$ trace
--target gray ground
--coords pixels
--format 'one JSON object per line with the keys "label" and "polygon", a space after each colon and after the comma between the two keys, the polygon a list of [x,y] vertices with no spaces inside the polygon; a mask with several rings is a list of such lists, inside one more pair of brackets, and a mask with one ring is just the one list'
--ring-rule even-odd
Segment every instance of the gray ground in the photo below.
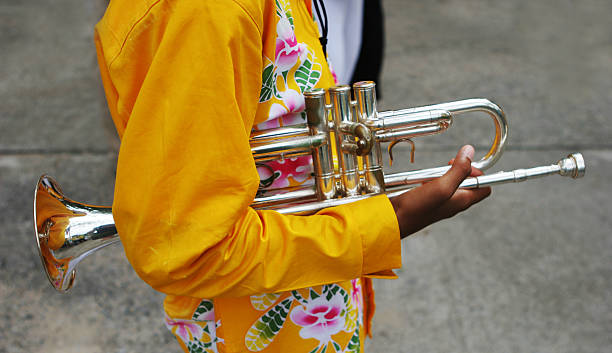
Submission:
{"label": "gray ground", "polygon": [[[577,181],[555,177],[522,184],[497,187],[492,198],[463,215],[428,228],[403,242],[404,266],[397,281],[376,281],[378,305],[373,339],[367,345],[368,352],[612,352],[612,177],[612,128],[607,114],[612,103],[612,3],[608,0],[559,1],[539,0],[386,1],[387,45],[382,86],[385,110],[472,97],[490,97],[505,109],[512,127],[507,151],[495,170],[549,164],[570,152],[583,151],[588,165],[587,178]],[[80,265],[77,284],[69,295],[59,295],[50,288],[41,270],[34,245],[31,218],[31,195],[38,176],[45,172],[55,176],[71,198],[95,204],[112,203],[115,150],[96,66],[91,30],[103,11],[104,1],[44,0],[0,1],[0,100],[0,352],[178,352],[178,347],[162,325],[161,297],[136,278],[119,247],[93,256]],[[445,163],[462,143],[473,143],[481,153],[489,143],[491,126],[486,119],[459,120],[446,136],[417,140],[417,168]]]}

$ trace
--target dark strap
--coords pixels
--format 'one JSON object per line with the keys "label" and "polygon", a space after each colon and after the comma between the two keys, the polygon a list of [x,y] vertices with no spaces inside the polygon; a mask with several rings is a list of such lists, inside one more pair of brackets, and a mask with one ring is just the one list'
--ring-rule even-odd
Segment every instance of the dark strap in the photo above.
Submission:
{"label": "dark strap", "polygon": [[380,79],[380,75],[382,66],[384,47],[384,26],[382,6],[380,0],[365,0],[364,5],[361,47],[358,60],[354,70],[351,82],[371,80],[377,82],[377,96],[381,98]]}
{"label": "dark strap", "polygon": [[[313,0],[313,1],[318,19],[321,26],[322,31],[322,35],[319,39],[322,46],[323,51],[325,58],[327,58],[326,47],[327,43],[328,27],[328,20],[326,11],[323,0]],[[321,16],[321,11],[322,9],[323,16]]]}

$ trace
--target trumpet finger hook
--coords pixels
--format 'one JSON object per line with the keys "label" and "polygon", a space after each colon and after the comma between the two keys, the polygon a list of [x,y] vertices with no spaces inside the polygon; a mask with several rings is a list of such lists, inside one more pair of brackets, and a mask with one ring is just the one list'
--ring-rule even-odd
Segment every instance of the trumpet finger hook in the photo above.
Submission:
{"label": "trumpet finger hook", "polygon": [[411,145],[410,160],[411,163],[414,163],[415,157],[415,143],[409,138],[402,138],[400,139],[392,141],[388,146],[389,160],[390,167],[393,163],[393,156],[392,151],[393,147],[399,143],[400,142],[407,142]]}

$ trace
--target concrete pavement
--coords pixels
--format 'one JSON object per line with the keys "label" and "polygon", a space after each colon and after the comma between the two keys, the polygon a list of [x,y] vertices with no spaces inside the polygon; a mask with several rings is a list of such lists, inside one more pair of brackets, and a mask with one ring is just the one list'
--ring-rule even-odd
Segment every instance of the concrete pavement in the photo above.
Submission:
{"label": "concrete pavement", "polygon": [[[404,264],[396,281],[376,281],[377,311],[374,324],[374,338],[366,344],[367,352],[611,352],[612,344],[612,130],[607,113],[612,103],[612,29],[609,19],[612,3],[604,0],[566,1],[489,0],[413,1],[388,0],[384,2],[387,24],[387,48],[381,88],[385,94],[381,109],[394,109],[473,97],[488,97],[503,107],[511,124],[508,149],[494,171],[552,163],[571,152],[582,151],[587,161],[587,176],[578,181],[557,177],[495,188],[491,198],[462,215],[429,228],[403,241]],[[31,198],[35,182],[44,171],[56,177],[69,197],[91,204],[112,203],[115,150],[96,64],[91,29],[104,10],[104,1],[81,2],[73,0],[19,2],[8,0],[0,1],[0,41],[2,52],[0,70],[0,233],[0,352],[179,352],[178,347],[162,323],[161,295],[149,289],[132,271],[120,247],[91,256],[79,266],[76,286],[69,295],[58,295],[48,286],[35,251],[31,220]],[[491,123],[475,115],[461,119],[443,136],[418,139],[416,169],[445,163],[463,143],[474,143],[481,154],[490,143]],[[396,165],[409,166],[405,156]]]}

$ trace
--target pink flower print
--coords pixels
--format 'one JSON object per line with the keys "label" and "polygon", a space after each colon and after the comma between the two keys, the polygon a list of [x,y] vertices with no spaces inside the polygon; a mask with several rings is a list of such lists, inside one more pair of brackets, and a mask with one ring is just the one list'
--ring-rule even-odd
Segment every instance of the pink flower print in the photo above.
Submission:
{"label": "pink flower print", "polygon": [[287,109],[286,113],[282,115],[283,123],[284,126],[288,126],[297,124],[305,122],[301,114],[305,109],[305,101],[304,96],[300,93],[292,89],[288,89],[280,93],[281,97],[284,104]]}
{"label": "pink flower print", "polygon": [[269,164],[261,163],[256,163],[256,166],[260,181],[259,186],[260,189],[265,189],[271,186],[278,178],[282,174],[278,171],[275,171]]}
{"label": "pink flower print", "polygon": [[339,84],[339,82],[336,74],[333,68],[333,65],[330,58],[327,58],[327,60],[328,66],[334,80],[334,84],[337,85]]}
{"label": "pink flower print", "polygon": [[344,328],[345,322],[344,310],[345,311],[343,298],[339,295],[334,295],[329,301],[323,296],[317,298],[309,302],[304,306],[296,306],[292,311],[290,315],[291,320],[297,325],[302,326],[299,334],[303,339],[314,338],[324,343],[331,341],[331,336],[339,332]]}
{"label": "pink flower print", "polygon": [[55,267],[58,273],[56,276],[53,276],[53,281],[54,285],[56,288],[60,286],[65,278],[66,267],[65,263],[55,263]]}
{"label": "pink flower print", "polygon": [[[276,160],[266,163],[272,170],[279,172],[279,175],[269,187],[271,189],[289,187],[290,185],[288,178],[291,177],[300,184],[307,180],[312,172],[311,156],[302,156],[304,157],[289,158],[282,160]],[[271,177],[269,170],[262,174],[263,170],[268,168],[257,168],[260,173],[260,179],[266,180],[266,176]]]}
{"label": "pink flower print", "polygon": [[197,321],[215,321],[215,314],[214,310],[210,310],[201,315],[198,316],[197,319],[194,317]]}
{"label": "pink flower print", "polygon": [[275,65],[280,72],[284,72],[289,70],[295,65],[300,54],[300,50],[302,47],[298,45],[294,31],[288,19],[284,16],[279,19],[277,26],[277,34],[275,56]]}
{"label": "pink flower print", "polygon": [[359,279],[351,279],[352,287],[351,296],[352,302],[357,313],[357,319],[358,323],[363,323],[362,296],[362,291],[361,284]]}
{"label": "pink flower print", "polygon": [[200,340],[204,332],[202,327],[190,320],[172,319],[166,315],[165,322],[166,327],[179,337],[186,343],[192,340]]}
{"label": "pink flower print", "polygon": [[[273,103],[270,108],[269,115],[269,120],[276,119],[278,119],[286,115],[289,111],[286,107],[281,104],[275,103]],[[277,122],[278,126],[280,126],[279,122]]]}
{"label": "pink flower print", "polygon": [[283,102],[288,109],[289,112],[302,112],[305,108],[305,100],[303,95],[295,90],[291,89],[287,89],[287,90],[280,92],[281,97]]}
{"label": "pink flower print", "polygon": [[268,119],[264,122],[257,125],[257,128],[261,130],[269,129],[281,126],[280,123],[280,119],[282,119],[283,126],[289,126],[305,122],[301,115],[305,108],[305,103],[304,96],[298,92],[292,89],[288,89],[279,93],[283,104],[273,103],[270,108],[268,115]]}
{"label": "pink flower print", "polygon": [[353,302],[356,304],[357,308],[359,308],[361,299],[361,288],[359,279],[353,279],[352,281],[351,279],[352,287],[352,292],[351,294]]}

